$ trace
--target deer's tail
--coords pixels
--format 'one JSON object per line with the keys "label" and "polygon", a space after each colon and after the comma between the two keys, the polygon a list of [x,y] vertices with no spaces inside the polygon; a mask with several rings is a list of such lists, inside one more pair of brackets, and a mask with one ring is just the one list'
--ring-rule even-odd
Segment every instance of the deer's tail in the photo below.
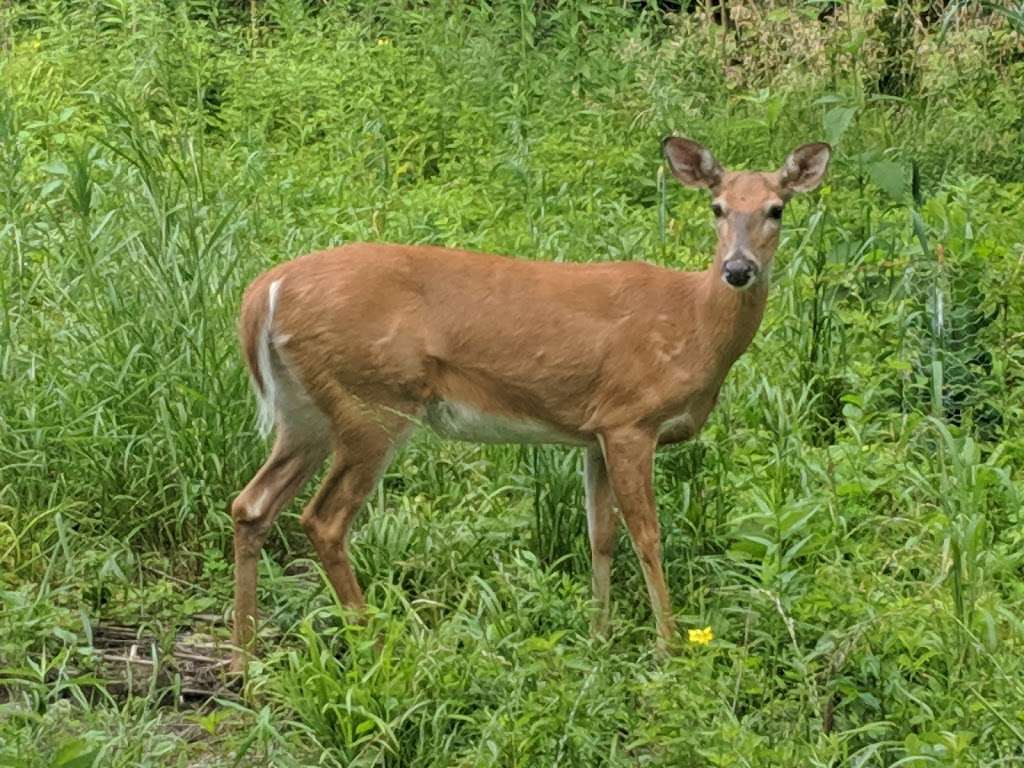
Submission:
{"label": "deer's tail", "polygon": [[275,279],[268,284],[263,280],[257,280],[247,291],[242,303],[239,326],[240,340],[258,403],[258,419],[259,431],[265,438],[274,426],[278,389],[275,372],[272,328],[281,279]]}

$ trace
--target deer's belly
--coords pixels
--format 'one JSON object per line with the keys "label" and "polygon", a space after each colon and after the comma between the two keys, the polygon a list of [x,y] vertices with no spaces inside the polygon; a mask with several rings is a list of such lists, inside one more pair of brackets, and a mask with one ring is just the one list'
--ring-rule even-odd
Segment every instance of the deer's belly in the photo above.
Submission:
{"label": "deer's belly", "polygon": [[579,437],[568,435],[541,421],[515,418],[486,412],[461,403],[441,400],[427,406],[424,416],[424,422],[433,431],[444,438],[482,443],[525,443],[530,444],[553,443],[569,445],[590,445],[587,441]]}

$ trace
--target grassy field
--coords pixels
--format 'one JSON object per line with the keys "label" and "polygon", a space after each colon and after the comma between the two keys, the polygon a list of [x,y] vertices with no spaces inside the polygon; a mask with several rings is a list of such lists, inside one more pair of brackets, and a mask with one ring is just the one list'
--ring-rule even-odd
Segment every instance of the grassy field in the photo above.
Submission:
{"label": "grassy field", "polygon": [[[201,0],[32,0],[0,8],[0,766],[945,766],[1024,766],[1024,289],[1024,10],[1018,2],[732,2],[728,29],[699,13],[665,13],[644,2]],[[551,260],[640,260],[695,270],[708,263],[715,240],[706,196],[675,185],[660,161],[660,138],[671,131],[701,140],[729,167],[775,168],[796,144],[824,139],[836,147],[826,186],[791,204],[764,326],[730,376],[707,427],[696,442],[662,451],[655,471],[668,579],[682,630],[712,626],[715,640],[657,659],[643,580],[623,533],[613,575],[613,636],[606,642],[589,637],[589,569],[578,450],[449,444],[423,433],[401,452],[358,524],[351,550],[371,607],[368,627],[347,624],[297,523],[298,503],[282,515],[261,562],[264,653],[240,696],[225,690],[206,703],[182,696],[190,678],[168,652],[184,631],[224,638],[231,593],[231,525],[226,506],[266,456],[233,330],[242,289],[261,270],[311,249],[362,239],[451,245]],[[139,632],[139,655],[163,659],[162,675],[135,664],[133,681],[100,641],[113,626]]]}

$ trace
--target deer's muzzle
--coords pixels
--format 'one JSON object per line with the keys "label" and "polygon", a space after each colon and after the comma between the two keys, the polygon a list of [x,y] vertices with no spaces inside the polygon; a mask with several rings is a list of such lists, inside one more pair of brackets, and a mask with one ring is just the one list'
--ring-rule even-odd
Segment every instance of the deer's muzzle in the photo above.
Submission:
{"label": "deer's muzzle", "polygon": [[723,280],[732,287],[739,289],[748,287],[755,282],[758,272],[758,266],[751,260],[744,257],[730,258],[723,264],[722,271]]}

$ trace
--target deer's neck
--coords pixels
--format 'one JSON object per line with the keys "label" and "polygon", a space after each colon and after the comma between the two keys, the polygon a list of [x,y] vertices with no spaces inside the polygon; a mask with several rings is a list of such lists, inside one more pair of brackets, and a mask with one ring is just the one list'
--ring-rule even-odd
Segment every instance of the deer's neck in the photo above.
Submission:
{"label": "deer's neck", "polygon": [[723,375],[748,347],[761,324],[767,299],[768,285],[760,282],[744,292],[728,286],[722,279],[720,269],[714,264],[700,275],[701,283],[698,302],[705,332],[706,347],[723,369]]}

